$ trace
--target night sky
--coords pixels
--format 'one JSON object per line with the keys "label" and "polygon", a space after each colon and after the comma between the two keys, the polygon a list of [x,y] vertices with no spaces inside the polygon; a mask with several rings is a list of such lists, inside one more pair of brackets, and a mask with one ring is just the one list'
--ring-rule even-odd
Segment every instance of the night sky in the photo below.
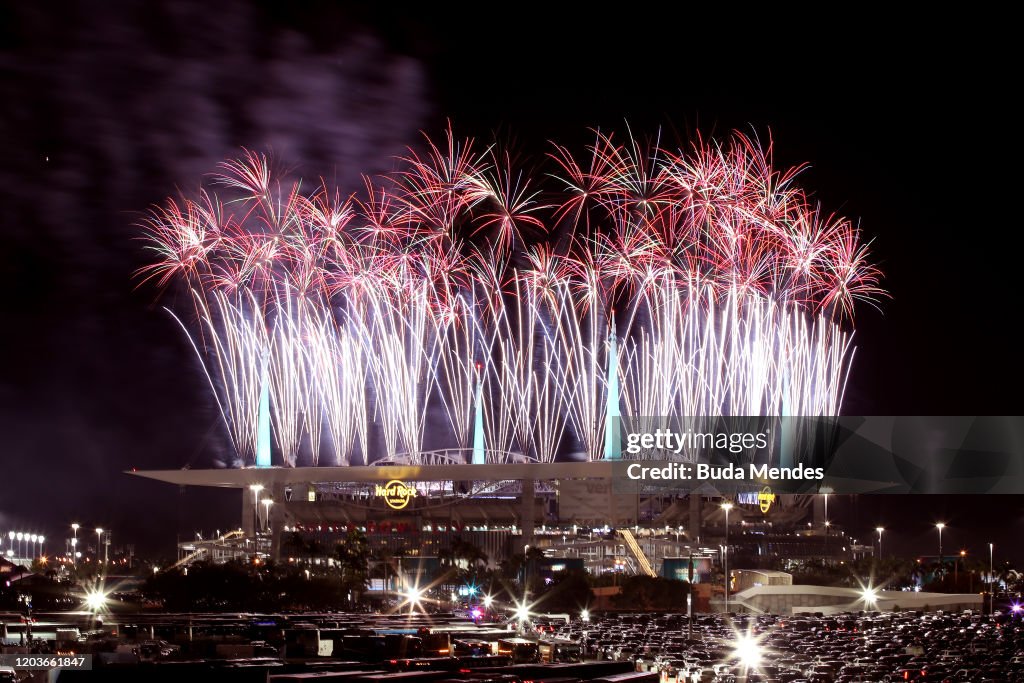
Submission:
{"label": "night sky", "polygon": [[[927,33],[916,22],[847,17],[839,28],[751,17],[745,25],[729,14],[568,15],[490,6],[477,17],[434,6],[393,14],[367,6],[302,3],[301,7],[165,1],[50,4],[0,7],[0,201],[2,301],[0,387],[0,530],[27,529],[59,538],[70,521],[114,529],[114,543],[134,541],[141,552],[171,553],[175,534],[236,525],[239,505],[232,494],[169,487],[120,475],[124,469],[203,467],[224,456],[226,439],[193,353],[153,287],[138,287],[132,273],[146,261],[135,225],[148,205],[197,185],[202,175],[243,146],[267,151],[305,177],[322,175],[354,190],[360,173],[385,171],[421,129],[438,134],[450,119],[457,133],[506,142],[537,157],[551,138],[580,150],[595,126],[650,132],[661,126],[666,140],[742,130],[775,139],[776,165],[811,164],[801,181],[825,207],[859,220],[881,263],[892,298],[879,313],[862,306],[857,319],[857,356],[845,406],[847,414],[1022,414],[1020,341],[1005,329],[1018,313],[1020,239],[1011,140],[1015,137],[1007,57],[982,19],[929,17]],[[1024,528],[1024,497],[863,498],[833,507],[835,520],[868,529],[881,522],[894,530],[885,540],[917,552],[932,551],[934,520],[945,519],[950,546],[994,540],[1007,549]],[[993,518],[1004,527],[997,535],[983,530]]]}

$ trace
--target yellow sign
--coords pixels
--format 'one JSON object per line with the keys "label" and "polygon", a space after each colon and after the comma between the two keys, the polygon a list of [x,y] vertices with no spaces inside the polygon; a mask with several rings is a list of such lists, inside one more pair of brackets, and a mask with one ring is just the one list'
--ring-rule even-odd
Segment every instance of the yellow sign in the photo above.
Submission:
{"label": "yellow sign", "polygon": [[402,510],[407,506],[411,499],[417,495],[417,490],[401,481],[397,480],[392,480],[383,486],[379,484],[375,486],[375,496],[383,498],[387,505],[395,510]]}
{"label": "yellow sign", "polygon": [[775,495],[768,486],[765,486],[758,494],[757,498],[760,509],[763,514],[767,514],[776,499]]}

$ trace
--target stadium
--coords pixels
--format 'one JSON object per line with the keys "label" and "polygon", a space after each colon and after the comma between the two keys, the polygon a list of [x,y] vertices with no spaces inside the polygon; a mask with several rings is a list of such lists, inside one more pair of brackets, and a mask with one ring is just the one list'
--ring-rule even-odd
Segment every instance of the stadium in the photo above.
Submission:
{"label": "stadium", "polygon": [[255,557],[282,562],[282,539],[293,531],[331,548],[355,528],[365,533],[371,548],[376,554],[408,557],[406,572],[412,574],[459,542],[472,543],[493,565],[535,547],[543,553],[540,571],[579,567],[595,574],[620,572],[709,581],[720,564],[725,543],[740,567],[744,558],[784,557],[790,559],[831,557],[849,561],[875,552],[870,542],[859,544],[838,528],[824,525],[828,495],[765,495],[763,490],[743,492],[729,498],[699,493],[617,493],[610,462],[534,464],[314,467],[147,471],[134,474],[181,486],[210,486],[234,489],[241,500],[240,531],[209,539],[192,540],[180,544],[179,557],[184,563],[199,559],[223,560]]}

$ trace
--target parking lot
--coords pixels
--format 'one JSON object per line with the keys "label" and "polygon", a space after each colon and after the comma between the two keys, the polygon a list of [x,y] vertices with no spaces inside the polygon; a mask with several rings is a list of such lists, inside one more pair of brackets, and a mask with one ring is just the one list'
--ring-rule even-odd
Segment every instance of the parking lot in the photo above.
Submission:
{"label": "parking lot", "polygon": [[583,643],[588,656],[603,659],[632,659],[640,670],[657,670],[665,683],[713,682],[848,683],[863,681],[1024,681],[1024,629],[1020,618],[1000,614],[992,615],[905,612],[789,617],[763,616],[697,616],[690,637],[685,616],[617,615],[560,625],[553,622],[546,626],[553,634]]}

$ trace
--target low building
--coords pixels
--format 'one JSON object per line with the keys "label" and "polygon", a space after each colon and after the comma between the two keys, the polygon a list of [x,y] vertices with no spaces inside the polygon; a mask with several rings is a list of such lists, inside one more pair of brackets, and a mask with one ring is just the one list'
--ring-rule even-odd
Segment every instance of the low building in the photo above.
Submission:
{"label": "low building", "polygon": [[804,613],[832,614],[863,611],[936,610],[961,611],[967,609],[982,610],[983,599],[980,594],[953,594],[901,591],[867,590],[857,588],[783,584],[754,586],[737,592],[730,603],[730,608],[735,611],[789,615]]}
{"label": "low building", "polygon": [[754,569],[738,569],[730,571],[733,591],[738,592],[751,588],[763,586],[787,586],[792,585],[792,575],[781,571]]}

